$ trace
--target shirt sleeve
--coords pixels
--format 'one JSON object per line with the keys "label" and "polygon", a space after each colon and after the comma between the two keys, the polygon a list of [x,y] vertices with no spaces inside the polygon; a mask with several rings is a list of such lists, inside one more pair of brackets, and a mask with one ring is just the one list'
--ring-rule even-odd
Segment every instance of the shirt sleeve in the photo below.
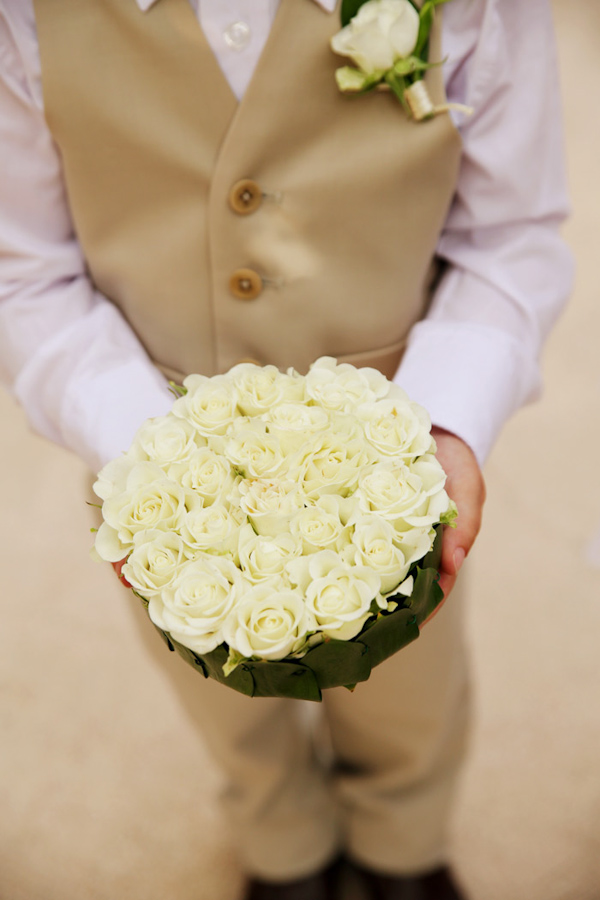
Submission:
{"label": "shirt sleeve", "polygon": [[464,438],[482,464],[507,418],[522,405],[538,397],[540,390],[539,358],[543,342],[566,302],[572,283],[572,259],[558,231],[568,212],[557,65],[551,14],[546,0],[471,3],[467,0],[454,0],[444,8],[444,40],[448,59],[447,90],[449,100],[468,104],[475,112],[469,119],[456,115],[464,146],[456,193],[437,250],[444,263],[443,273],[427,316],[411,330],[407,351],[395,379],[411,396],[428,409],[434,423]]}
{"label": "shirt sleeve", "polygon": [[0,3],[0,145],[2,149],[2,170],[0,174],[0,377],[23,406],[31,426],[42,435],[78,453],[94,471],[129,447],[136,429],[147,417],[166,413],[173,402],[164,379],[150,361],[136,336],[115,306],[92,288],[69,213],[58,153],[47,128],[31,74],[37,51],[33,18],[10,29],[27,4],[14,5],[15,13],[7,16],[5,3]]}

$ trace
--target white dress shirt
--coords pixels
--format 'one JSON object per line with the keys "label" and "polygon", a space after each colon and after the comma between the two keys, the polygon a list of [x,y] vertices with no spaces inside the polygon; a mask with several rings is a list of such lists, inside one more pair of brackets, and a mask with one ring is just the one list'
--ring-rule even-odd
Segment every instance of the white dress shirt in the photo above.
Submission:
{"label": "white dress shirt", "polygon": [[[567,298],[572,278],[571,257],[557,231],[567,212],[557,70],[548,0],[454,0],[444,7],[444,72],[449,100],[473,106],[473,117],[455,116],[463,141],[462,161],[455,198],[437,248],[449,265],[425,319],[414,327],[396,381],[429,410],[433,422],[461,436],[483,461],[508,415],[540,393],[539,354],[543,341]],[[40,65],[32,0],[0,0],[0,376],[23,406],[35,431],[75,451],[95,470],[128,447],[136,429],[146,417],[165,413],[173,402],[165,383],[117,308],[92,288],[72,225],[59,156],[44,120]],[[222,69],[238,99],[243,96],[270,29],[279,0],[190,0]],[[121,0],[139,5],[141,15],[157,0]],[[294,0],[318,3],[331,13],[336,0]]]}

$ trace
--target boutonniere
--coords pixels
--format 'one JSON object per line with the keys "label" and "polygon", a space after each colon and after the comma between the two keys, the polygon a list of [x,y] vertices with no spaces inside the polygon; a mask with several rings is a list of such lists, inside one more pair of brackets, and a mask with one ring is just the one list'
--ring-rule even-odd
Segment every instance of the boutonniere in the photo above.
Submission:
{"label": "boutonniere", "polygon": [[423,76],[427,69],[440,64],[428,62],[430,34],[435,14],[435,8],[449,0],[425,0],[420,9],[410,0],[342,0],[341,11],[342,28],[331,40],[331,47],[335,53],[351,58],[358,68],[345,66],[336,70],[336,79],[339,89],[344,92],[363,93],[372,89],[391,90],[412,119],[421,121],[453,107],[468,113],[472,112],[471,108],[456,104],[435,105],[430,98]]}

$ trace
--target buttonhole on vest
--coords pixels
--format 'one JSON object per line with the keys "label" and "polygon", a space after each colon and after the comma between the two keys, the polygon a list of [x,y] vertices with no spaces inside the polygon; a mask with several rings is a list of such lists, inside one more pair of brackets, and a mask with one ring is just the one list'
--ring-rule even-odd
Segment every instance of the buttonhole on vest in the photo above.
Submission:
{"label": "buttonhole on vest", "polygon": [[280,288],[284,286],[285,282],[283,278],[279,277],[275,278],[271,278],[263,277],[263,285],[271,287]]}
{"label": "buttonhole on vest", "polygon": [[262,195],[264,199],[277,204],[281,204],[283,197],[283,192],[279,191],[275,191],[271,192],[263,191]]}

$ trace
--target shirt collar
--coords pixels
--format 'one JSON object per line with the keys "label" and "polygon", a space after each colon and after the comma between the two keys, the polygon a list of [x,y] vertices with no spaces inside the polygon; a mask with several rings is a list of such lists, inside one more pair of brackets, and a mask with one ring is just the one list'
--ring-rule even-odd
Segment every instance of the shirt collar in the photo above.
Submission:
{"label": "shirt collar", "polygon": [[[337,0],[313,0],[326,11],[332,13],[335,8]],[[144,13],[153,6],[158,0],[136,0],[139,7]]]}

